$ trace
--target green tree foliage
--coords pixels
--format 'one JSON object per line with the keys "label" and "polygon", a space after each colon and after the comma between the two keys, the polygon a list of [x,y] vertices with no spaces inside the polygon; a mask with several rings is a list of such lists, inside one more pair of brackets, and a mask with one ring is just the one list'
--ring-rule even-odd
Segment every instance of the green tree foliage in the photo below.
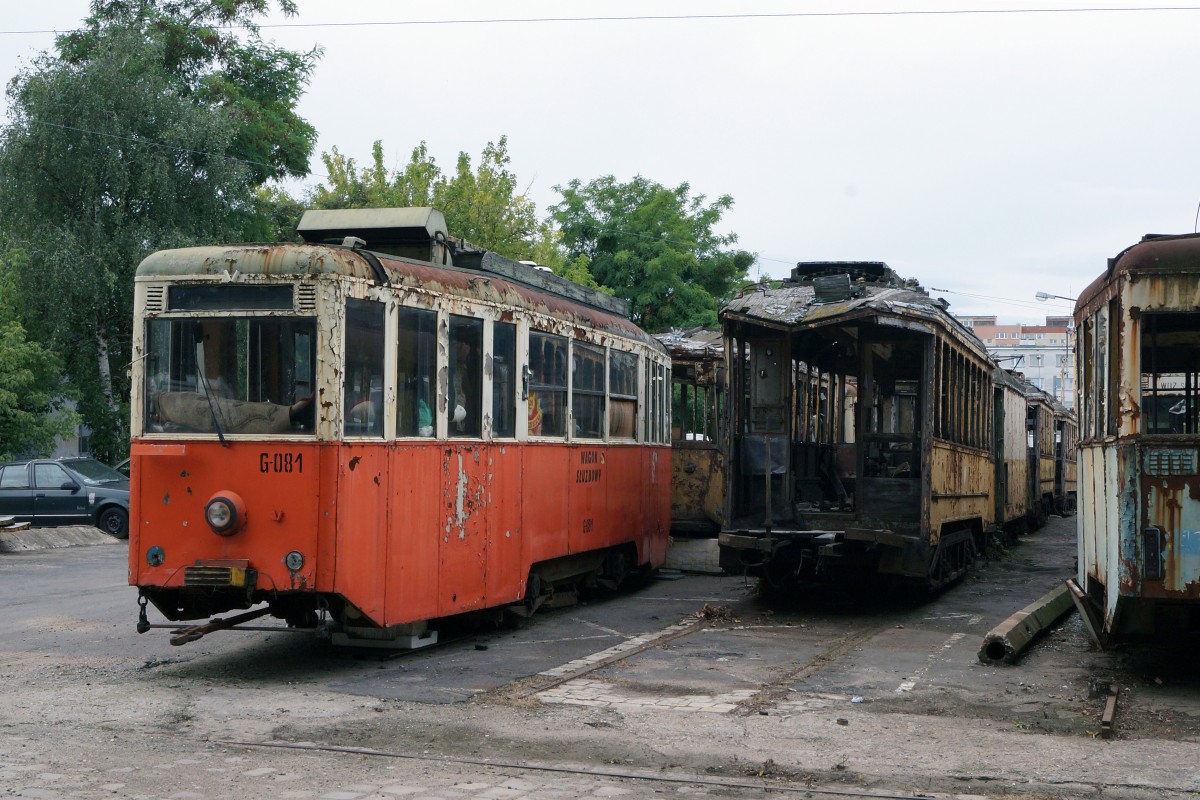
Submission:
{"label": "green tree foliage", "polygon": [[[27,455],[45,455],[51,452],[56,438],[71,436],[77,421],[76,415],[64,406],[71,393],[63,381],[61,362],[53,352],[37,343],[28,341],[25,330],[18,320],[11,303],[13,295],[9,264],[0,259],[0,461]],[[9,261],[16,262],[22,258],[18,251]]]}
{"label": "green tree foliage", "polygon": [[633,319],[649,331],[716,324],[718,307],[744,279],[755,257],[747,251],[723,249],[736,242],[736,234],[715,234],[714,229],[734,201],[727,195],[706,206],[704,195],[690,196],[690,186],[686,183],[671,189],[639,176],[628,183],[619,183],[610,175],[585,184],[575,179],[565,187],[556,187],[564,199],[550,210],[551,217],[558,225],[569,262],[584,256],[596,281],[630,302]]}
{"label": "green tree foliage", "polygon": [[256,208],[254,216],[256,224],[248,231],[245,241],[262,242],[287,242],[300,241],[296,231],[296,227],[305,209],[304,203],[293,197],[283,188],[273,185],[260,186],[255,192],[253,200]]}
{"label": "green tree foliage", "polygon": [[[261,216],[265,202],[253,190],[266,177],[299,172],[311,143],[311,129],[301,119],[280,146],[247,142],[275,130],[265,120],[288,124],[279,110],[294,103],[293,85],[268,69],[260,85],[252,66],[282,62],[278,51],[267,47],[255,62],[255,44],[244,45],[215,29],[218,24],[243,22],[266,6],[257,0],[198,2],[95,2],[84,32],[59,38],[60,56],[44,54],[9,84],[10,118],[0,134],[0,223],[11,242],[29,255],[15,274],[19,309],[30,336],[55,348],[79,394],[79,410],[91,431],[92,450],[101,458],[114,459],[127,449],[128,391],[125,368],[130,359],[133,276],[140,259],[157,248],[242,239],[248,231],[270,226]],[[247,116],[254,104],[275,110]]]}
{"label": "green tree foliage", "polygon": [[516,176],[510,171],[506,137],[502,136],[497,143],[488,142],[474,168],[471,157],[465,152],[459,154],[453,175],[444,174],[424,142],[414,148],[403,169],[388,169],[381,142],[374,142],[371,165],[359,169],[354,160],[346,157],[335,148],[322,156],[329,183],[317,187],[309,198],[315,208],[349,208],[431,206],[443,212],[451,235],[510,258],[528,260],[535,251],[543,251],[548,257],[558,252],[545,244],[549,229],[538,221],[535,204],[519,191]]}
{"label": "green tree foliage", "polygon": [[[92,13],[79,30],[58,37],[61,62],[83,68],[103,56],[112,36],[135,30],[156,45],[158,71],[172,80],[172,91],[204,107],[223,110],[226,121],[234,126],[234,136],[224,154],[245,161],[253,185],[288,176],[307,176],[309,160],[318,132],[294,111],[320,55],[319,47],[302,54],[261,41],[255,18],[269,11],[269,0],[92,0]],[[287,15],[296,14],[295,0],[279,0],[280,9]],[[245,31],[246,41],[239,38],[238,30]]]}

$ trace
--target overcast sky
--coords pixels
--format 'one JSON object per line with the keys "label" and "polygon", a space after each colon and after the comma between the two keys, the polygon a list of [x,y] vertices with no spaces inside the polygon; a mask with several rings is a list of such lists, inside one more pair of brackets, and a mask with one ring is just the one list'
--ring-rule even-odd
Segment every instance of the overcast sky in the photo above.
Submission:
{"label": "overcast sky", "polygon": [[[670,187],[686,181],[695,193],[736,200],[720,228],[760,257],[755,273],[780,277],[800,260],[881,260],[927,287],[950,290],[951,311],[961,314],[995,313],[1005,322],[1032,322],[1070,309],[1070,303],[1037,303],[1037,290],[1073,298],[1103,270],[1106,260],[1148,233],[1193,232],[1200,198],[1200,109],[1192,84],[1200,73],[1200,11],[1029,12],[1038,9],[1150,6],[1142,0],[1114,3],[1023,0],[738,0],[647,0],[606,2],[299,0],[299,17],[272,21],[312,27],[263,27],[264,37],[295,50],[321,45],[325,51],[299,112],[319,130],[318,154],[334,146],[363,163],[379,138],[392,165],[400,165],[422,139],[445,170],[462,150],[477,158],[486,143],[507,134],[513,169],[542,212],[559,199],[553,186],[612,174],[622,181],[641,175]],[[88,0],[4,1],[3,31],[68,30],[87,14]],[[9,80],[22,60],[53,45],[52,34],[0,34],[0,75]],[[671,19],[506,22],[478,20],[662,15]],[[849,12],[985,9],[1007,13],[845,15]],[[795,15],[715,19],[680,17],[730,14]],[[313,157],[314,183],[323,167]],[[423,20],[440,24],[386,24]]]}

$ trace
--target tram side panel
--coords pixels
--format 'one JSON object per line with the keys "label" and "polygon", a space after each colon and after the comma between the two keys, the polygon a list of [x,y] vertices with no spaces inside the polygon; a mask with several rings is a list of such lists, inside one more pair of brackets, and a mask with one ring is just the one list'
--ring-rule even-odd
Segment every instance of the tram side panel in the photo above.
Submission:
{"label": "tram side panel", "polygon": [[671,519],[671,500],[672,452],[666,447],[631,447],[618,450],[622,470],[612,472],[614,497],[622,498],[623,507],[613,520],[617,534],[634,541],[637,546],[638,566],[650,564],[657,568],[665,562]]}
{"label": "tram side panel", "polygon": [[524,598],[528,573],[527,536],[524,530],[524,506],[527,501],[522,470],[523,459],[520,448],[511,443],[495,443],[487,448],[488,484],[486,489],[487,507],[487,552],[483,563],[486,572],[485,601],[487,607],[519,602]]}
{"label": "tram side panel", "polygon": [[996,409],[999,440],[996,449],[997,490],[999,495],[997,524],[1008,529],[1020,530],[1026,528],[1030,509],[1029,461],[1027,457],[1026,432],[1026,407],[1023,392],[1003,384],[997,393],[998,401]]}
{"label": "tram side panel", "polygon": [[[439,525],[445,476],[443,446],[433,445],[395,446],[390,455],[388,526],[386,601],[387,613],[384,625],[435,618],[441,607],[443,592],[440,566],[444,535]],[[352,557],[355,551],[342,551],[345,557]]]}
{"label": "tram side panel", "polygon": [[568,547],[566,551],[573,554],[598,550],[613,540],[613,521],[609,516],[606,497],[613,465],[608,463],[610,456],[615,457],[615,450],[606,449],[599,442],[569,448],[569,466],[564,475],[569,502],[568,514],[564,519],[568,535]]}
{"label": "tram side panel", "polygon": [[994,484],[994,466],[990,455],[986,451],[934,439],[930,467],[931,498],[928,507],[928,534],[930,547],[935,548],[942,535],[969,536],[975,539],[977,549],[982,543],[983,529],[990,527],[995,512],[992,492]]}
{"label": "tram side panel", "polygon": [[522,447],[523,465],[522,481],[525,489],[520,500],[523,510],[523,529],[527,538],[526,560],[530,563],[545,561],[569,553],[568,530],[564,522],[568,517],[570,501],[569,492],[563,482],[572,466],[569,451],[564,446],[536,443]]}
{"label": "tram side panel", "polygon": [[335,567],[334,591],[344,597],[371,620],[385,620],[389,536],[380,535],[388,529],[389,487],[390,472],[386,448],[377,444],[361,445],[347,444],[341,448],[341,459],[338,470],[337,499],[338,517],[335,544],[338,560]]}
{"label": "tram side panel", "polygon": [[437,532],[441,542],[440,555],[439,617],[476,610],[482,607],[486,591],[486,561],[488,553],[488,521],[491,510],[486,500],[489,468],[485,454],[487,448],[483,445],[448,444],[443,450],[444,458],[442,466],[443,482],[441,489],[442,507]]}

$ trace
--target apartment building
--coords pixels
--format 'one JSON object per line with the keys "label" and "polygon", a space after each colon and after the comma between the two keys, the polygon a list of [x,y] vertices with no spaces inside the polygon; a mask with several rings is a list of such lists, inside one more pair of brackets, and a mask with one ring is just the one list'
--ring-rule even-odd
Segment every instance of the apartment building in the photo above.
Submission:
{"label": "apartment building", "polygon": [[1003,367],[1022,373],[1026,379],[1073,410],[1075,387],[1074,331],[1072,317],[1063,315],[1045,317],[1045,325],[1001,324],[996,316],[959,316],[959,320],[974,332],[992,355]]}

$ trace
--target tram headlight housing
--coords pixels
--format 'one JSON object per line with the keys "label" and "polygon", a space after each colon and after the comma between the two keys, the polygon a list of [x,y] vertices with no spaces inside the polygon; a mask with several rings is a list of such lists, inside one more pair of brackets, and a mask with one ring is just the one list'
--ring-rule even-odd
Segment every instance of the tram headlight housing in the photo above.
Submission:
{"label": "tram headlight housing", "polygon": [[247,516],[244,502],[240,496],[232,492],[225,491],[214,494],[205,505],[205,520],[214,532],[223,536],[229,536],[241,530],[245,525]]}

